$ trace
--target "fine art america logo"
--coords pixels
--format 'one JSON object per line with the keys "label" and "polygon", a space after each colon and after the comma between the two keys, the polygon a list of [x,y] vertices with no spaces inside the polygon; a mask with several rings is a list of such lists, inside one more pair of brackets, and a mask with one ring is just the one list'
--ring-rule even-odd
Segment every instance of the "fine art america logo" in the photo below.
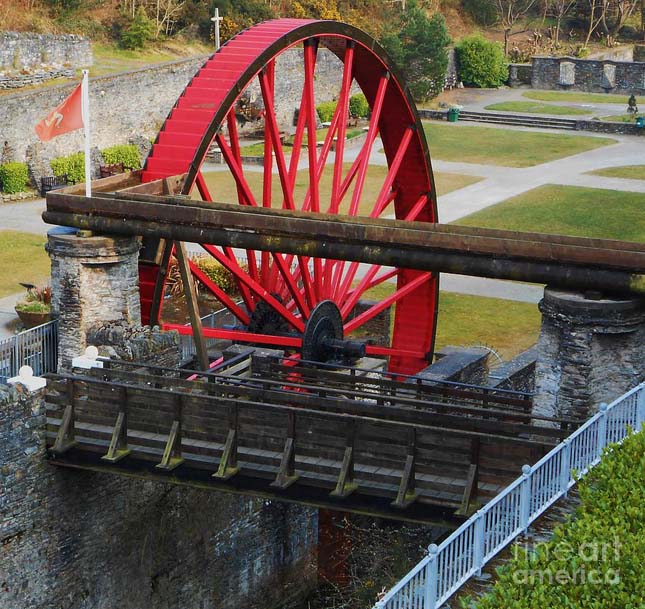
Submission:
{"label": "fine art america logo", "polygon": [[[528,543],[515,545],[513,550],[514,558],[527,568],[515,570],[512,575],[514,582],[518,584],[533,586],[537,584],[560,585],[617,585],[620,581],[620,571],[614,566],[619,564],[621,544],[616,536],[612,542],[586,542],[576,546],[562,540],[552,545],[542,544],[535,545]],[[538,558],[541,565],[549,565],[544,568],[531,568],[532,563],[536,565]],[[529,560],[521,560],[525,555]]]}

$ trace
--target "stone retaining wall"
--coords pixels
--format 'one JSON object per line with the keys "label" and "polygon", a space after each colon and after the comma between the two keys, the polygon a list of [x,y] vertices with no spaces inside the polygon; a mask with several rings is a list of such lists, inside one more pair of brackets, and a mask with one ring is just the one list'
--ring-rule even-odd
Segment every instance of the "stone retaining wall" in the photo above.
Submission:
{"label": "stone retaining wall", "polygon": [[62,35],[10,32],[0,32],[0,70],[12,69],[16,70],[40,66],[41,64],[66,66],[72,68],[78,68],[90,66],[94,62],[89,39],[81,36],[68,34]]}
{"label": "stone retaining wall", "polygon": [[59,69],[45,69],[39,70],[33,73],[4,76],[0,76],[0,89],[12,89],[41,84],[49,80],[57,78],[66,78],[71,79],[75,78],[76,72],[72,69],[63,68]]}
{"label": "stone retaining wall", "polygon": [[315,509],[107,474],[54,467],[47,462],[44,439],[45,413],[42,398],[0,387],[0,609],[46,609],[68,607],[75,609],[173,609],[181,607],[207,609],[268,609],[290,607],[303,599],[316,582],[317,517]]}

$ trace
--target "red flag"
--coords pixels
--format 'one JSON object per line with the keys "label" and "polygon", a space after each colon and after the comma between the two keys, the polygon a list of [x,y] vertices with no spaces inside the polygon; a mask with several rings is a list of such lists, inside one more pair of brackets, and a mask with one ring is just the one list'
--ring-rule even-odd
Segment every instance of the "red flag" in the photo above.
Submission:
{"label": "red flag", "polygon": [[41,121],[35,127],[36,134],[43,141],[48,141],[57,136],[83,127],[82,111],[81,106],[81,85],[79,84],[70,95],[56,108],[52,111]]}

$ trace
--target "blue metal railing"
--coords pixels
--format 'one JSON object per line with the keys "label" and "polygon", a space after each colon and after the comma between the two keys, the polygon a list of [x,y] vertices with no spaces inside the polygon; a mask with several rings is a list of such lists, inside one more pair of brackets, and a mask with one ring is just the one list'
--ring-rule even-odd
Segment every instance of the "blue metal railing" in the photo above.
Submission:
{"label": "blue metal railing", "polygon": [[376,603],[375,609],[437,609],[473,575],[481,572],[482,567],[529,526],[535,520],[574,485],[579,477],[583,476],[600,461],[604,448],[611,443],[621,442],[631,430],[640,430],[645,420],[645,382],[617,399],[608,406],[602,404],[600,411],[534,465],[522,467],[522,475],[475,514],[438,546],[432,543],[426,556],[395,586]]}

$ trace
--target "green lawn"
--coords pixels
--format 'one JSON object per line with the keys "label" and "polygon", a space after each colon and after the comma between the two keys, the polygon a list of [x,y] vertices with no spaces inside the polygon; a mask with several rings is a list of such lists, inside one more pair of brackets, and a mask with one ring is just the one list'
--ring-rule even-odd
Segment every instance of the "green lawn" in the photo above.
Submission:
{"label": "green lawn", "polygon": [[603,137],[589,137],[572,135],[512,130],[475,126],[460,126],[438,122],[424,122],[430,153],[433,158],[449,161],[499,165],[511,167],[528,167],[616,143],[614,139]]}
{"label": "green lawn", "polygon": [[614,239],[641,242],[645,242],[645,194],[619,191],[568,186],[545,185],[456,221],[455,224],[492,228]]}
{"label": "green lawn", "polygon": [[47,282],[50,274],[50,261],[44,247],[46,241],[45,237],[28,233],[6,230],[1,230],[0,235],[0,257],[5,263],[0,266],[0,298],[15,293],[25,290],[18,283],[31,283],[39,285]]}
{"label": "green lawn", "polygon": [[567,106],[560,106],[556,105],[532,102],[516,101],[510,101],[490,105],[485,107],[486,110],[531,113],[539,114],[562,115],[580,115],[589,114],[588,110]]}
{"label": "green lawn", "polygon": [[615,115],[611,115],[603,116],[599,117],[599,120],[608,122],[635,123],[635,118],[631,115],[626,113],[626,114]]}
{"label": "green lawn", "polygon": [[[205,172],[204,176],[213,199],[217,201],[230,202],[237,201],[237,192],[235,183],[231,175],[227,172]],[[387,168],[383,166],[370,165],[368,171],[359,209],[361,214],[366,215],[371,211],[387,173]],[[436,189],[439,195],[461,188],[481,180],[481,177],[435,172]],[[333,166],[328,164],[320,184],[320,194],[321,202],[328,202],[330,198]],[[257,200],[261,200],[263,174],[257,171],[246,171],[245,176]],[[296,201],[304,199],[309,183],[308,170],[299,170],[296,181],[295,196]],[[274,175],[272,190],[274,201],[281,201],[281,189],[278,176]],[[341,211],[346,214],[352,193],[348,193]],[[321,210],[326,211],[328,205],[321,205]],[[343,167],[347,171],[351,165],[347,164]]]}
{"label": "green lawn", "polygon": [[645,165],[630,165],[632,166],[615,167],[600,169],[588,173],[592,175],[598,175],[607,177],[611,177],[633,179],[645,180]]}
{"label": "green lawn", "polygon": [[[246,146],[242,146],[240,150],[242,156],[263,156],[264,152],[264,141]],[[291,153],[291,149],[293,145],[294,136],[290,136],[283,145],[285,154],[287,155]],[[327,127],[316,131],[316,141],[319,142],[324,140],[329,130]],[[351,139],[363,133],[363,129],[349,129],[346,133],[346,139]],[[306,147],[307,139],[306,134],[302,144]]]}
{"label": "green lawn", "polygon": [[[485,345],[495,350],[504,360],[508,360],[532,346],[537,341],[541,320],[537,305],[493,298],[474,296],[441,291],[439,301],[439,310],[435,348],[439,349],[448,345]],[[393,284],[389,283],[374,288],[366,293],[365,297],[381,301],[394,290]],[[500,315],[502,309],[504,314]]]}
{"label": "green lawn", "polygon": [[557,91],[528,91],[523,93],[523,97],[534,100],[552,102],[591,103],[589,104],[607,103],[618,104],[623,102],[627,108],[627,101],[629,96],[625,95],[598,94],[592,93]]}

